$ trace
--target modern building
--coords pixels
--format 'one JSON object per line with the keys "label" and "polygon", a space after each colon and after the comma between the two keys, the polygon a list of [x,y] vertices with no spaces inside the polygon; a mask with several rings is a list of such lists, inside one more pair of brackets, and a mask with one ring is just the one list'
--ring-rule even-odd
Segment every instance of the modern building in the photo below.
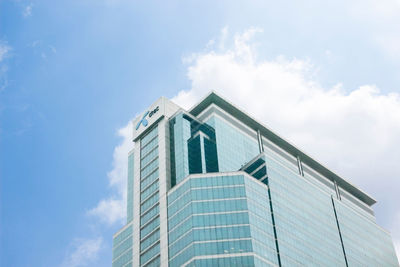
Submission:
{"label": "modern building", "polygon": [[390,234],[376,223],[372,207],[376,202],[373,198],[327,168],[226,100],[212,92],[198,104],[188,111],[162,97],[133,122],[133,140],[135,146],[128,156],[127,224],[113,236],[113,266],[300,266],[399,266]]}

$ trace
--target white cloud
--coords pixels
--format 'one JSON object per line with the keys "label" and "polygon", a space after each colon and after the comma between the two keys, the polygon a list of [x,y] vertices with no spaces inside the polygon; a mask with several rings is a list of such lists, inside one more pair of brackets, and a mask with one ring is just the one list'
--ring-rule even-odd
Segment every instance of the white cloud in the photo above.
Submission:
{"label": "white cloud", "polygon": [[[290,59],[281,56],[273,60],[262,60],[258,58],[251,40],[252,36],[262,30],[253,28],[241,34],[234,35],[233,46],[215,41],[208,43],[207,52],[199,53],[185,57],[184,63],[188,64],[188,77],[191,82],[191,90],[181,91],[172,100],[188,109],[211,90],[215,90],[252,115],[294,143],[300,148],[307,151],[329,167],[374,196],[378,195],[387,218],[383,218],[384,223],[392,233],[400,233],[398,221],[393,215],[400,211],[396,203],[400,203],[400,197],[397,190],[400,186],[398,165],[400,154],[397,148],[400,147],[400,95],[396,93],[383,94],[375,85],[365,85],[346,91],[340,83],[331,88],[324,88],[313,79],[314,66],[308,60]],[[125,215],[127,168],[127,154],[132,147],[131,136],[131,123],[119,130],[119,134],[124,140],[115,148],[112,171],[108,174],[111,186],[117,190],[116,194],[100,203],[88,213],[96,215],[109,224],[122,221]],[[227,30],[222,30],[223,39],[227,41]],[[397,247],[400,239],[393,234]],[[213,45],[217,46],[216,51],[211,49]]]}
{"label": "white cloud", "polygon": [[10,55],[10,51],[13,49],[5,42],[0,40],[0,92],[1,92],[7,87],[8,83],[7,76],[6,74],[8,70],[8,65],[3,62],[5,58],[6,58]]}
{"label": "white cloud", "polygon": [[122,221],[125,217],[125,208],[126,206],[124,202],[125,202],[123,195],[118,195],[107,199],[104,199],[99,202],[96,207],[88,211],[89,216],[90,215],[97,216],[101,221],[106,223],[110,225],[116,222],[122,222]]}
{"label": "white cloud", "polygon": [[4,42],[0,42],[0,62],[3,61],[4,57],[5,59],[6,57],[9,53],[11,49],[12,48],[5,43]]}
{"label": "white cloud", "polygon": [[118,130],[118,136],[122,137],[122,142],[114,149],[113,160],[113,169],[108,173],[109,183],[111,188],[114,189],[114,193],[111,197],[101,200],[96,207],[88,211],[88,214],[96,216],[102,221],[110,225],[117,222],[122,223],[126,215],[126,199],[127,167],[127,162],[128,152],[133,149],[132,134],[132,126],[130,121],[126,126]]}
{"label": "white cloud", "polygon": [[103,241],[104,240],[100,237],[93,239],[77,239],[73,241],[72,247],[72,251],[65,256],[64,262],[60,265],[63,267],[75,267],[92,266],[92,264],[98,257],[98,255],[102,247]]}
{"label": "white cloud", "polygon": [[[228,30],[229,30],[227,26],[225,26],[221,31],[221,35],[219,45],[219,49],[222,50],[226,48],[224,47],[228,37]],[[209,45],[208,47],[210,47]]]}
{"label": "white cloud", "polygon": [[24,18],[31,16],[32,14],[32,12],[33,4],[31,3],[25,6],[24,7],[22,13],[23,17],[26,17]]}
{"label": "white cloud", "polygon": [[[127,125],[119,129],[117,135],[122,138],[122,142],[119,145],[115,147],[113,155],[113,169],[108,173],[109,185],[112,190],[112,194],[106,198],[100,200],[96,206],[88,211],[87,210],[87,215],[97,217],[101,223],[103,223],[108,226],[118,223],[119,224],[123,224],[126,217],[126,204],[127,160],[128,152],[133,149],[132,134],[132,125],[130,121]],[[73,248],[71,252],[69,252],[61,266],[63,267],[94,266],[100,252],[103,246],[103,238],[101,237],[90,239],[76,239],[73,243]],[[100,224],[94,224],[95,229],[102,225]]]}
{"label": "white cloud", "polygon": [[[303,150],[309,151],[317,159],[378,199],[378,207],[387,217],[378,219],[393,232],[399,232],[400,224],[391,225],[391,221],[395,220],[393,215],[399,212],[400,196],[397,191],[400,186],[400,170],[398,166],[400,159],[400,93],[383,94],[375,85],[363,85],[359,87],[345,90],[340,83],[331,88],[324,88],[313,79],[314,66],[305,60],[289,59],[281,56],[273,60],[263,60],[258,58],[251,39],[252,35],[261,30],[251,29],[241,34],[235,35],[233,47],[216,52],[222,45],[213,50],[189,56],[188,77],[191,82],[191,90],[182,91],[173,99],[177,104],[188,108],[211,90],[215,90],[295,144]],[[222,36],[226,40],[226,33]]]}

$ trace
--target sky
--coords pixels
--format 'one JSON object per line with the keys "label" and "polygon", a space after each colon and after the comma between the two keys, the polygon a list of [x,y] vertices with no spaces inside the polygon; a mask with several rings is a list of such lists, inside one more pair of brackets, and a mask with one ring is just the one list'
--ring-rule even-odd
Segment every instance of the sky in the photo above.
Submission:
{"label": "sky", "polygon": [[48,1],[0,0],[0,266],[111,266],[112,235],[125,223],[127,153],[132,147],[130,121],[163,94],[185,108],[189,108],[212,90],[229,100],[346,179],[377,199],[374,209],[379,225],[391,232],[399,256],[400,250],[400,114],[400,6],[399,0],[273,1],[158,1],[90,0]]}

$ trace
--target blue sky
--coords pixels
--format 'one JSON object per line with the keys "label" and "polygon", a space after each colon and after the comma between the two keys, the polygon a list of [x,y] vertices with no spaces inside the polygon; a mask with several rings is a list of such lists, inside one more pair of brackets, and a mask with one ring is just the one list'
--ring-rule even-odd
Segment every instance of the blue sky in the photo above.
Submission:
{"label": "blue sky", "polygon": [[185,107],[189,107],[210,90],[216,90],[346,178],[377,199],[376,212],[378,223],[392,232],[395,245],[400,248],[399,165],[400,121],[400,3],[394,0],[372,1],[234,1],[132,1],[122,0],[46,1],[2,0],[0,4],[0,266],[110,266],[112,234],[123,224],[123,193],[125,188],[126,154],[130,147],[128,122],[163,94]]}

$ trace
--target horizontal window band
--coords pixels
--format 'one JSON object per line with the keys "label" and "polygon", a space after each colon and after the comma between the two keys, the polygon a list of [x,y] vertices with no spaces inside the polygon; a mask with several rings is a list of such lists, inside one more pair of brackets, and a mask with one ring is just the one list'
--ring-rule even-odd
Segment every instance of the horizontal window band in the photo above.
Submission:
{"label": "horizontal window band", "polygon": [[146,239],[150,236],[155,232],[158,230],[159,230],[160,226],[159,225],[157,226],[150,232],[140,239],[140,243],[141,242]]}
{"label": "horizontal window band", "polygon": [[178,227],[188,220],[195,216],[213,215],[233,214],[242,214],[242,213],[246,214],[247,213],[248,215],[249,211],[247,210],[243,211],[240,211],[224,212],[206,213],[202,214],[191,214],[181,222],[173,227],[173,228],[168,231],[168,233],[170,233],[176,229]]}
{"label": "horizontal window band", "polygon": [[142,155],[141,156],[141,161],[148,155],[153,152],[153,151],[159,147],[158,143],[156,146],[149,151]]}
{"label": "horizontal window band", "polygon": [[[150,139],[144,144],[143,143],[143,147],[141,143],[141,150],[142,150],[148,146],[153,140],[154,142],[154,139],[158,138],[158,134],[155,135],[155,136]],[[142,139],[143,141],[143,138]]]}
{"label": "horizontal window band", "polygon": [[158,187],[156,190],[156,191],[153,192],[143,200],[141,200],[140,206],[142,206],[147,200],[156,195],[159,191]]}
{"label": "horizontal window band", "polygon": [[156,259],[158,258],[156,257],[160,257],[160,253],[157,254],[148,260],[148,261],[141,265],[141,266],[145,266],[149,264],[155,260]]}
{"label": "horizontal window band", "polygon": [[[146,166],[147,167],[152,164],[152,163],[158,159],[158,156],[156,156],[156,157],[146,164],[145,166],[141,167],[141,171],[140,169],[141,173],[142,173],[145,168],[146,170]],[[156,166],[157,168],[159,167],[157,166]]]}
{"label": "horizontal window band", "polygon": [[142,230],[149,224],[159,217],[159,214],[156,215],[143,225],[141,227],[140,225],[140,230]]}
{"label": "horizontal window band", "polygon": [[[142,251],[140,252],[140,256],[141,256],[151,249],[159,243],[161,241],[158,239],[156,240],[150,245]],[[141,240],[140,242],[142,243],[143,241]],[[144,240],[147,238],[143,239]]]}
{"label": "horizontal window band", "polygon": [[158,181],[159,181],[159,178],[157,178],[148,185],[142,189],[141,188],[140,194],[141,194],[147,189],[151,186]]}
{"label": "horizontal window band", "polygon": [[156,203],[140,215],[140,216],[142,220],[142,216],[143,217],[150,212],[150,211],[158,206],[159,202]]}

